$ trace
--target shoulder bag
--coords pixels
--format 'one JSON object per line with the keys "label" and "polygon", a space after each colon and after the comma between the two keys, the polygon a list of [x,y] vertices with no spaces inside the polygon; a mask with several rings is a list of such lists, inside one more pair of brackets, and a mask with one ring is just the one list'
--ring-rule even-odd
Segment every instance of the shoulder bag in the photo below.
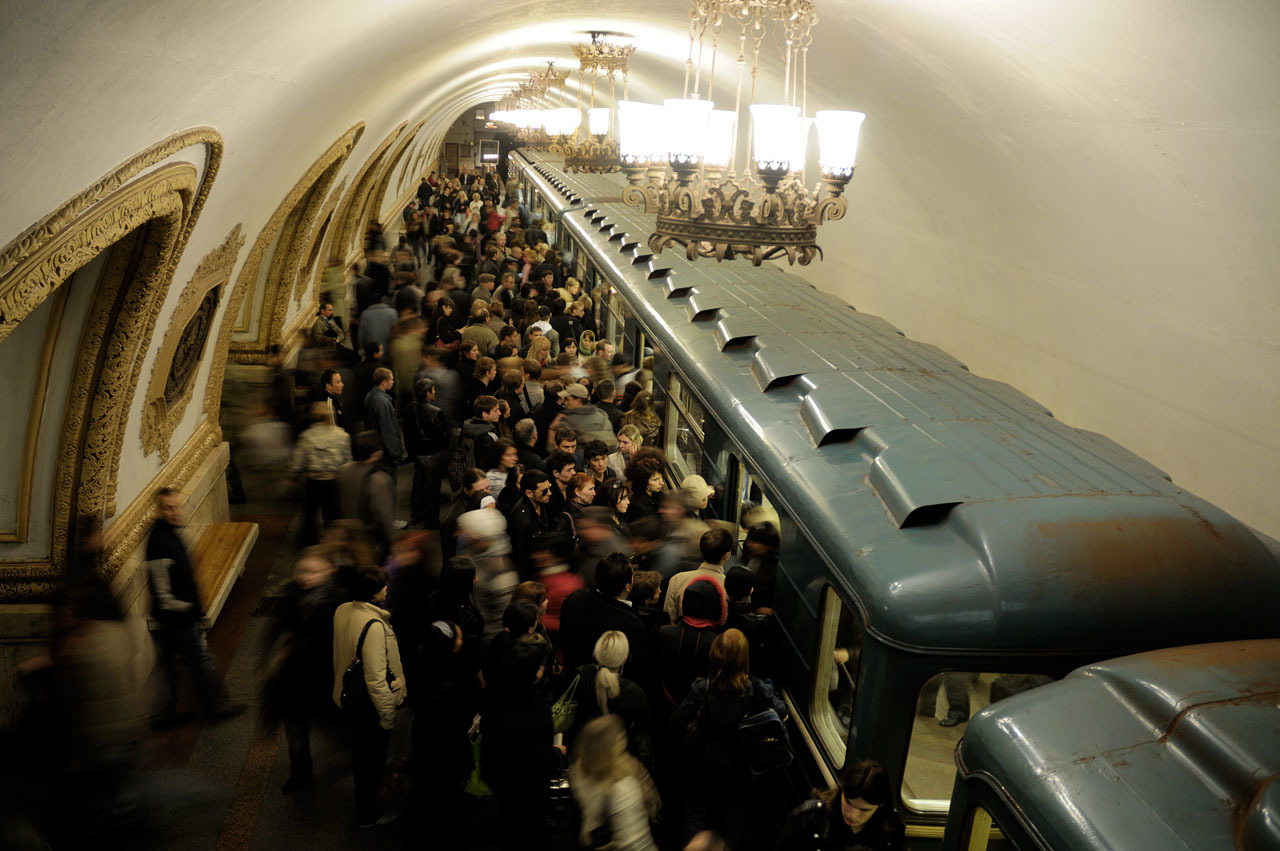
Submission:
{"label": "shoulder bag", "polygon": [[578,703],[576,697],[576,693],[581,677],[580,673],[576,673],[567,688],[555,702],[551,708],[553,728],[556,733],[568,733],[573,727],[577,717]]}

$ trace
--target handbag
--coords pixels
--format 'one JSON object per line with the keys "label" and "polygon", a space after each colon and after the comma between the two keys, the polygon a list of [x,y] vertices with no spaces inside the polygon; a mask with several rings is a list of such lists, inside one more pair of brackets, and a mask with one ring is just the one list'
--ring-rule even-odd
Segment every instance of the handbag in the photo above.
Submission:
{"label": "handbag", "polygon": [[580,674],[575,673],[574,678],[566,689],[551,707],[551,711],[554,733],[568,733],[573,727],[577,718],[578,703],[576,697],[576,692],[581,678]]}
{"label": "handbag", "polygon": [[377,619],[370,619],[365,625],[358,640],[355,657],[343,674],[340,701],[341,709],[350,716],[355,716],[373,708],[372,703],[365,680],[362,653],[364,641],[370,628]]}
{"label": "handbag", "polygon": [[463,792],[477,798],[488,798],[493,796],[492,791],[480,774],[481,751],[480,734],[481,716],[477,714],[474,718],[468,733],[468,737],[472,755],[472,768]]}

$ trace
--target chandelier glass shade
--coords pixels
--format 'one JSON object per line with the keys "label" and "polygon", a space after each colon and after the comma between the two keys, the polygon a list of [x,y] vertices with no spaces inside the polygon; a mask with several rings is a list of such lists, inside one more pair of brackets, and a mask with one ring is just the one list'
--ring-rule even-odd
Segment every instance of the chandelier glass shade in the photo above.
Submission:
{"label": "chandelier glass shade", "polygon": [[[693,0],[684,97],[666,99],[662,106],[624,100],[618,108],[619,153],[629,184],[623,196],[626,203],[657,215],[648,245],[657,252],[679,244],[687,257],[748,258],[755,264],[785,256],[790,263],[807,264],[822,254],[816,239],[820,224],[843,217],[848,207],[843,192],[853,173],[863,113],[825,109],[810,117],[805,116],[807,56],[817,18],[811,0]],[[754,103],[760,55],[771,29],[781,49],[783,103]],[[717,109],[713,96],[717,46],[721,40],[737,41],[737,89],[726,108]],[[817,128],[821,181],[807,190],[805,174],[810,132]],[[705,95],[701,93],[704,41],[710,41],[711,60]],[[746,142],[739,137],[740,118],[750,116]]]}

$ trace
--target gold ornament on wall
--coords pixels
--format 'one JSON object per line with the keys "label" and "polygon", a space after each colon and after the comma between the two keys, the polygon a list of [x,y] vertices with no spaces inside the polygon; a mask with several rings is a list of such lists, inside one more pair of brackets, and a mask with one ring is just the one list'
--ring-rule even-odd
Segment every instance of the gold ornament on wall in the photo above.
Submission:
{"label": "gold ornament on wall", "polygon": [[[251,247],[230,294],[218,334],[218,341],[209,384],[206,407],[216,411],[219,403],[226,361],[254,363],[264,362],[267,343],[263,338],[266,334],[261,329],[257,340],[231,341],[242,305],[247,299],[252,300],[257,280],[268,249],[276,240],[296,230],[296,223],[301,214],[298,209],[322,180],[326,189],[340,170],[364,131],[364,123],[360,122],[345,132],[313,163],[292,188],[260,231]],[[271,262],[273,271],[278,261],[282,269],[286,250],[278,245]],[[281,324],[288,296],[287,289],[279,299]],[[259,328],[275,314],[274,302],[271,312],[264,309]],[[293,230],[287,230],[287,220],[293,220]]]}
{"label": "gold ornament on wall", "polygon": [[[136,155],[27,230],[0,253],[0,325],[15,326],[94,257],[111,250],[78,342],[80,356],[66,384],[67,404],[55,462],[49,559],[0,563],[0,601],[32,600],[51,590],[66,559],[72,518],[84,512],[110,518],[116,513],[116,488],[125,428],[144,357],[177,262],[217,175],[223,148],[221,136],[211,128],[196,128],[167,138]],[[196,144],[206,147],[204,174],[185,161],[163,165],[139,177],[141,172]],[[134,496],[135,504],[149,495]]]}
{"label": "gold ornament on wall", "polygon": [[237,257],[246,239],[238,223],[221,243],[202,259],[182,294],[154,363],[142,419],[141,438],[145,455],[158,451],[163,462],[168,460],[173,433],[180,423],[193,394],[196,374],[208,343],[215,313],[230,277]]}

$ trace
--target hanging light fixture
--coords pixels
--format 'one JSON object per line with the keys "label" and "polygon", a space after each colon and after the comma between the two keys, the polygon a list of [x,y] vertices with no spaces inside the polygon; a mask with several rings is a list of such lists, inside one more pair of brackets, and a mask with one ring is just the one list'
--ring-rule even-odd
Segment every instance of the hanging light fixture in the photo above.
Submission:
{"label": "hanging light fixture", "polygon": [[[693,0],[684,96],[666,100],[662,107],[625,100],[618,105],[620,158],[629,183],[623,197],[627,204],[657,215],[648,245],[657,253],[673,245],[683,246],[688,259],[749,257],[754,265],[779,257],[805,265],[821,255],[816,228],[825,221],[841,219],[848,207],[843,192],[853,173],[863,113],[834,110],[805,117],[807,56],[817,18],[812,0]],[[784,55],[783,103],[755,103],[761,48],[771,32]],[[717,46],[726,31],[738,40],[737,89],[731,110],[713,108]],[[821,180],[811,191],[805,188],[805,166],[810,130],[817,127]],[[704,48],[709,37],[711,59],[705,97],[700,94]],[[745,149],[740,161],[738,124],[744,113],[751,118]]]}
{"label": "hanging light fixture", "polygon": [[[534,149],[546,148],[552,144],[551,136],[563,136],[575,132],[580,118],[577,108],[566,108],[574,114],[573,125],[569,126],[570,118],[566,113],[551,106],[550,91],[558,88],[562,90],[569,75],[568,71],[556,71],[553,62],[548,62],[546,68],[529,72],[529,80],[499,103],[499,109],[490,114],[490,120],[509,125],[520,142]],[[566,128],[562,134],[560,128]]]}
{"label": "hanging light fixture", "polygon": [[[565,171],[603,173],[617,171],[620,166],[617,138],[611,136],[612,114],[616,105],[616,78],[621,74],[623,86],[623,99],[627,97],[629,60],[636,48],[631,45],[614,44],[604,40],[605,36],[631,37],[626,34],[590,31],[591,43],[570,45],[579,62],[578,102],[581,107],[583,92],[589,90],[589,99],[587,103],[588,133],[586,137],[560,140],[549,150],[563,155]],[[608,81],[608,106],[596,107],[597,87],[602,85]]]}

